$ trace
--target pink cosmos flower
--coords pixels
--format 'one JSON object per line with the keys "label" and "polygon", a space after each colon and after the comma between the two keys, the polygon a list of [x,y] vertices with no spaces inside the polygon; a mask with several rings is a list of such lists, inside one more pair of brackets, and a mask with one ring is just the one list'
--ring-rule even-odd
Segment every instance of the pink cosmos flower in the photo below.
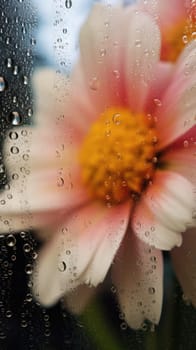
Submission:
{"label": "pink cosmos flower", "polygon": [[162,38],[161,59],[174,62],[176,60],[183,49],[189,42],[196,39],[196,0],[138,0],[137,4],[139,8],[152,15],[153,17],[158,23],[160,27]]}
{"label": "pink cosmos flower", "polygon": [[187,296],[196,305],[195,262],[196,239],[192,228],[195,224],[193,212],[195,205],[194,190],[195,182],[195,114],[196,42],[191,43],[182,53],[175,66],[159,62],[160,48],[160,34],[157,26],[150,17],[133,9],[114,8],[95,5],[82,29],[80,39],[80,59],[71,77],[67,78],[55,72],[44,70],[37,73],[34,82],[37,103],[36,110],[36,127],[15,128],[10,132],[5,145],[4,155],[11,180],[10,185],[1,195],[0,229],[2,233],[34,228],[46,242],[39,255],[34,275],[34,294],[43,305],[50,305],[66,294],[67,305],[75,311],[82,309],[98,284],[103,281],[110,267],[113,282],[117,289],[118,299],[126,320],[131,327],[138,328],[146,318],[158,324],[161,312],[163,287],[163,265],[162,250],[170,250],[177,275]]}

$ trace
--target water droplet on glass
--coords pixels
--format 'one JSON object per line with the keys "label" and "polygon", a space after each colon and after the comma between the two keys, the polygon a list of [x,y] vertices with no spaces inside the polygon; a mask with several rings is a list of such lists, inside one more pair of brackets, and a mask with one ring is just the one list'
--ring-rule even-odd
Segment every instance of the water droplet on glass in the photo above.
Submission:
{"label": "water droplet on glass", "polygon": [[117,125],[120,125],[121,123],[121,121],[120,117],[121,117],[120,113],[115,113],[114,115],[113,113],[112,119],[113,123]]}
{"label": "water droplet on glass", "polygon": [[65,6],[68,10],[69,9],[72,7],[72,0],[65,0]]}
{"label": "water droplet on glass", "polygon": [[31,117],[33,115],[33,111],[30,107],[27,112],[28,117]]}
{"label": "water droplet on glass", "polygon": [[98,90],[99,86],[99,79],[98,81],[97,77],[93,77],[90,82],[90,84],[89,84],[91,89],[94,91]]}
{"label": "water droplet on glass", "polygon": [[157,98],[155,98],[154,101],[155,105],[159,107],[162,106],[162,102]]}
{"label": "water droplet on glass", "polygon": [[101,57],[104,57],[106,54],[106,49],[100,49],[100,53],[99,51]]}
{"label": "water droplet on glass", "polygon": [[9,247],[14,247],[16,243],[16,238],[11,234],[7,236],[6,242]]}
{"label": "water droplet on glass", "polygon": [[21,326],[22,328],[26,328],[28,325],[26,320],[22,320],[21,322]]}
{"label": "water droplet on glass", "polygon": [[19,176],[17,173],[14,173],[12,176],[13,181],[14,180],[18,180]]}
{"label": "water droplet on glass", "polygon": [[153,295],[154,293],[155,295],[155,288],[151,287],[148,289],[149,294]]}
{"label": "water droplet on glass", "polygon": [[120,78],[120,72],[117,70],[113,70],[113,74],[117,80],[118,79]]}
{"label": "water droplet on glass", "polygon": [[17,125],[21,124],[22,120],[22,119],[20,115],[17,111],[14,111],[10,113],[8,117],[8,122],[12,124],[13,125]]}
{"label": "water droplet on glass", "polygon": [[61,176],[60,178],[58,178],[57,182],[57,186],[60,187],[62,187],[64,184],[64,180]]}
{"label": "water droplet on glass", "polygon": [[32,275],[33,269],[31,264],[27,264],[25,268],[25,270],[26,274],[30,275],[31,273]]}
{"label": "water droplet on glass", "polygon": [[7,58],[6,63],[7,67],[10,68],[12,67],[12,59],[11,58]]}
{"label": "water droplet on glass", "polygon": [[23,249],[26,253],[30,252],[31,248],[31,246],[27,243],[25,243],[23,247]]}
{"label": "water droplet on glass", "polygon": [[15,65],[13,69],[13,74],[16,75],[18,74],[19,69],[17,65]]}
{"label": "water droplet on glass", "polygon": [[10,139],[15,140],[19,137],[18,136],[17,132],[10,132],[9,135]]}
{"label": "water droplet on glass", "polygon": [[0,92],[3,92],[6,88],[6,82],[4,78],[5,77],[0,76]]}
{"label": "water droplet on glass", "polygon": [[19,152],[19,148],[15,146],[12,146],[10,150],[12,154],[18,154]]}
{"label": "water droplet on glass", "polygon": [[58,265],[58,269],[60,272],[64,272],[66,269],[66,263],[63,261],[61,261]]}
{"label": "water droplet on glass", "polygon": [[28,84],[28,77],[27,76],[23,76],[23,84],[26,85]]}
{"label": "water droplet on glass", "polygon": [[12,311],[11,310],[7,310],[6,312],[6,316],[7,318],[11,318],[12,316]]}
{"label": "water droplet on glass", "polygon": [[36,39],[35,38],[31,38],[30,42],[32,46],[33,44],[33,46],[36,45]]}
{"label": "water droplet on glass", "polygon": [[183,43],[186,44],[188,43],[188,36],[187,35],[183,35],[182,38]]}
{"label": "water droplet on glass", "polygon": [[138,39],[136,40],[135,41],[135,46],[137,47],[141,47],[141,41],[142,40]]}

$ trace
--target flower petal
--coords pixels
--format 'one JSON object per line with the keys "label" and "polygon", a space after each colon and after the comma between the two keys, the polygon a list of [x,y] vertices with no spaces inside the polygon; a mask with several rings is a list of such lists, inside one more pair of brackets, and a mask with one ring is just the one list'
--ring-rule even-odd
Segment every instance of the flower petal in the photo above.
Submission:
{"label": "flower petal", "polygon": [[155,66],[159,59],[160,49],[160,33],[158,28],[151,18],[141,13],[136,12],[136,15],[131,18],[128,31],[126,35],[126,41],[127,39],[125,62],[126,91],[129,105],[133,112],[142,112],[145,104],[149,88],[155,76],[154,75]]}
{"label": "flower petal", "polygon": [[[95,4],[88,19],[82,28],[80,38],[80,45],[81,57],[80,64],[82,68],[87,90],[88,88],[89,98],[96,109],[97,117],[107,108],[111,106],[122,106],[123,100],[123,89],[124,77],[122,74],[122,59],[124,51],[124,38],[126,30],[126,26],[122,25],[127,20],[126,15],[126,11],[121,7],[114,7],[104,6],[100,4]],[[121,26],[121,31],[118,30]]]}
{"label": "flower petal", "polygon": [[167,171],[157,171],[152,186],[148,188],[147,192],[144,196],[144,200],[149,208],[156,217],[166,228],[179,232],[183,232],[187,229],[187,225],[191,225],[192,219],[192,211],[194,207],[194,195],[193,186],[187,179],[176,173],[171,172]]}
{"label": "flower petal", "polygon": [[175,271],[182,287],[186,298],[192,302],[195,307],[196,305],[196,257],[195,253],[196,249],[196,229],[192,229],[187,231],[183,238],[183,245],[179,248],[175,248],[171,253],[173,263]]}
{"label": "flower petal", "polygon": [[173,64],[166,62],[159,62],[154,69],[154,78],[150,87],[149,90],[146,102],[145,110],[147,114],[151,114],[151,115],[156,117],[156,115],[155,111],[157,107],[157,105],[161,105],[162,97],[164,93],[168,87],[171,82],[171,80],[173,76],[173,72],[174,68]]}
{"label": "flower petal", "polygon": [[126,238],[123,242],[115,259],[115,262],[112,268],[112,277],[113,281],[116,286],[121,309],[125,315],[125,319],[129,326],[135,329],[141,328],[143,322],[147,319],[153,323],[158,324],[161,314],[163,291],[163,268],[162,253],[154,248],[151,248],[143,242],[135,237],[131,232],[127,232]]}
{"label": "flower petal", "polygon": [[193,187],[191,183],[179,174],[167,171],[157,171],[152,185],[148,188],[141,201],[136,207],[133,218],[132,225],[134,231],[138,237],[147,243],[154,246],[159,249],[169,250],[175,246],[180,246],[182,242],[181,232],[186,231],[187,227],[193,224],[192,214],[194,206],[194,196]]}
{"label": "flower petal", "polygon": [[169,229],[159,221],[156,217],[150,210],[147,206],[143,198],[140,203],[136,206],[133,217],[132,222],[132,228],[137,238],[138,238],[147,244],[158,249],[163,250],[169,250],[176,246],[180,246],[182,242],[182,235],[174,231]]}
{"label": "flower petal", "polygon": [[176,172],[180,174],[186,178],[196,186],[196,172],[195,168],[196,152],[196,137],[195,139],[196,131],[196,126],[187,133],[182,137],[170,148],[165,152],[161,158],[161,162],[164,163],[168,170]]}
{"label": "flower petal", "polygon": [[195,95],[196,95],[196,42],[194,41],[189,45],[187,46],[176,64],[175,69],[171,83],[161,100],[161,106],[158,107],[156,111],[157,125],[156,125],[159,141],[158,146],[160,150],[168,145],[184,134],[194,126],[196,121],[195,117],[196,103]]}
{"label": "flower petal", "polygon": [[[185,6],[185,0],[172,0],[172,7],[171,5],[171,1],[169,0],[146,0],[138,0],[138,4],[139,8],[152,15],[154,19],[158,21],[162,31],[164,32],[173,26],[177,23],[182,19],[186,19],[187,14],[187,10]],[[186,1],[188,8],[188,1],[190,0]]]}
{"label": "flower petal", "polygon": [[130,203],[126,203],[112,208],[105,207],[99,203],[95,203],[80,209],[74,213],[65,221],[65,225],[60,227],[54,239],[48,244],[40,255],[37,267],[37,271],[34,276],[34,292],[42,304],[49,305],[53,303],[64,294],[67,294],[79,285],[86,284],[94,286],[103,281],[124,235],[127,227],[129,217]]}
{"label": "flower petal", "polygon": [[42,227],[60,219],[69,211],[78,206],[88,201],[87,193],[81,184],[79,166],[77,165],[76,150],[73,144],[63,143],[61,131],[53,130],[46,128],[38,127],[36,128],[26,127],[16,128],[10,131],[5,143],[4,150],[5,165],[10,179],[10,182],[7,190],[1,193],[0,197],[3,204],[1,210],[1,217],[0,232],[6,232],[12,230],[17,230]]}

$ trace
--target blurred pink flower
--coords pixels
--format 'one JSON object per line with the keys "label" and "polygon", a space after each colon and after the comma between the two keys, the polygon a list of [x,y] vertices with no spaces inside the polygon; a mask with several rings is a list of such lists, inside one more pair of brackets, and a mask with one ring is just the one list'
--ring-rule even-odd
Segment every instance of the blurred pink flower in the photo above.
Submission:
{"label": "blurred pink flower", "polygon": [[0,229],[2,233],[34,228],[46,242],[39,256],[34,274],[34,294],[43,305],[51,305],[64,295],[68,306],[77,312],[83,308],[98,284],[103,281],[110,267],[113,282],[116,287],[120,306],[129,325],[134,328],[139,328],[145,319],[158,323],[161,315],[163,287],[163,271],[162,250],[171,250],[174,267],[187,296],[196,305],[195,260],[196,240],[192,228],[195,224],[193,213],[195,202],[193,189],[195,185],[195,113],[196,43],[192,42],[182,53],[175,66],[159,62],[160,48],[160,34],[157,26],[150,17],[131,8],[127,9],[107,7],[96,5],[82,29],[80,39],[80,59],[71,77],[67,78],[50,70],[37,71],[34,81],[37,104],[35,109],[37,126],[16,128],[9,133],[4,150],[4,156],[11,180],[10,185],[1,195],[1,214]]}
{"label": "blurred pink flower", "polygon": [[139,0],[137,4],[140,10],[142,9],[153,16],[154,20],[158,22],[161,32],[162,40],[161,59],[163,60],[175,62],[179,55],[187,44],[191,41],[196,39],[196,0]]}

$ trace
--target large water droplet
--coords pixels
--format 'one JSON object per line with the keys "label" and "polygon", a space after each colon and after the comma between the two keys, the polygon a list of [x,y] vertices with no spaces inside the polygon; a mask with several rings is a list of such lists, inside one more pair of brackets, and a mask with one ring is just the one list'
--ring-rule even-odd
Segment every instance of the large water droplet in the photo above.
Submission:
{"label": "large water droplet", "polygon": [[21,124],[22,120],[22,119],[20,115],[17,111],[14,111],[10,113],[8,117],[8,122],[12,124],[13,125],[17,125]]}
{"label": "large water droplet", "polygon": [[3,92],[6,88],[6,82],[4,78],[5,77],[0,76],[0,92]]}

